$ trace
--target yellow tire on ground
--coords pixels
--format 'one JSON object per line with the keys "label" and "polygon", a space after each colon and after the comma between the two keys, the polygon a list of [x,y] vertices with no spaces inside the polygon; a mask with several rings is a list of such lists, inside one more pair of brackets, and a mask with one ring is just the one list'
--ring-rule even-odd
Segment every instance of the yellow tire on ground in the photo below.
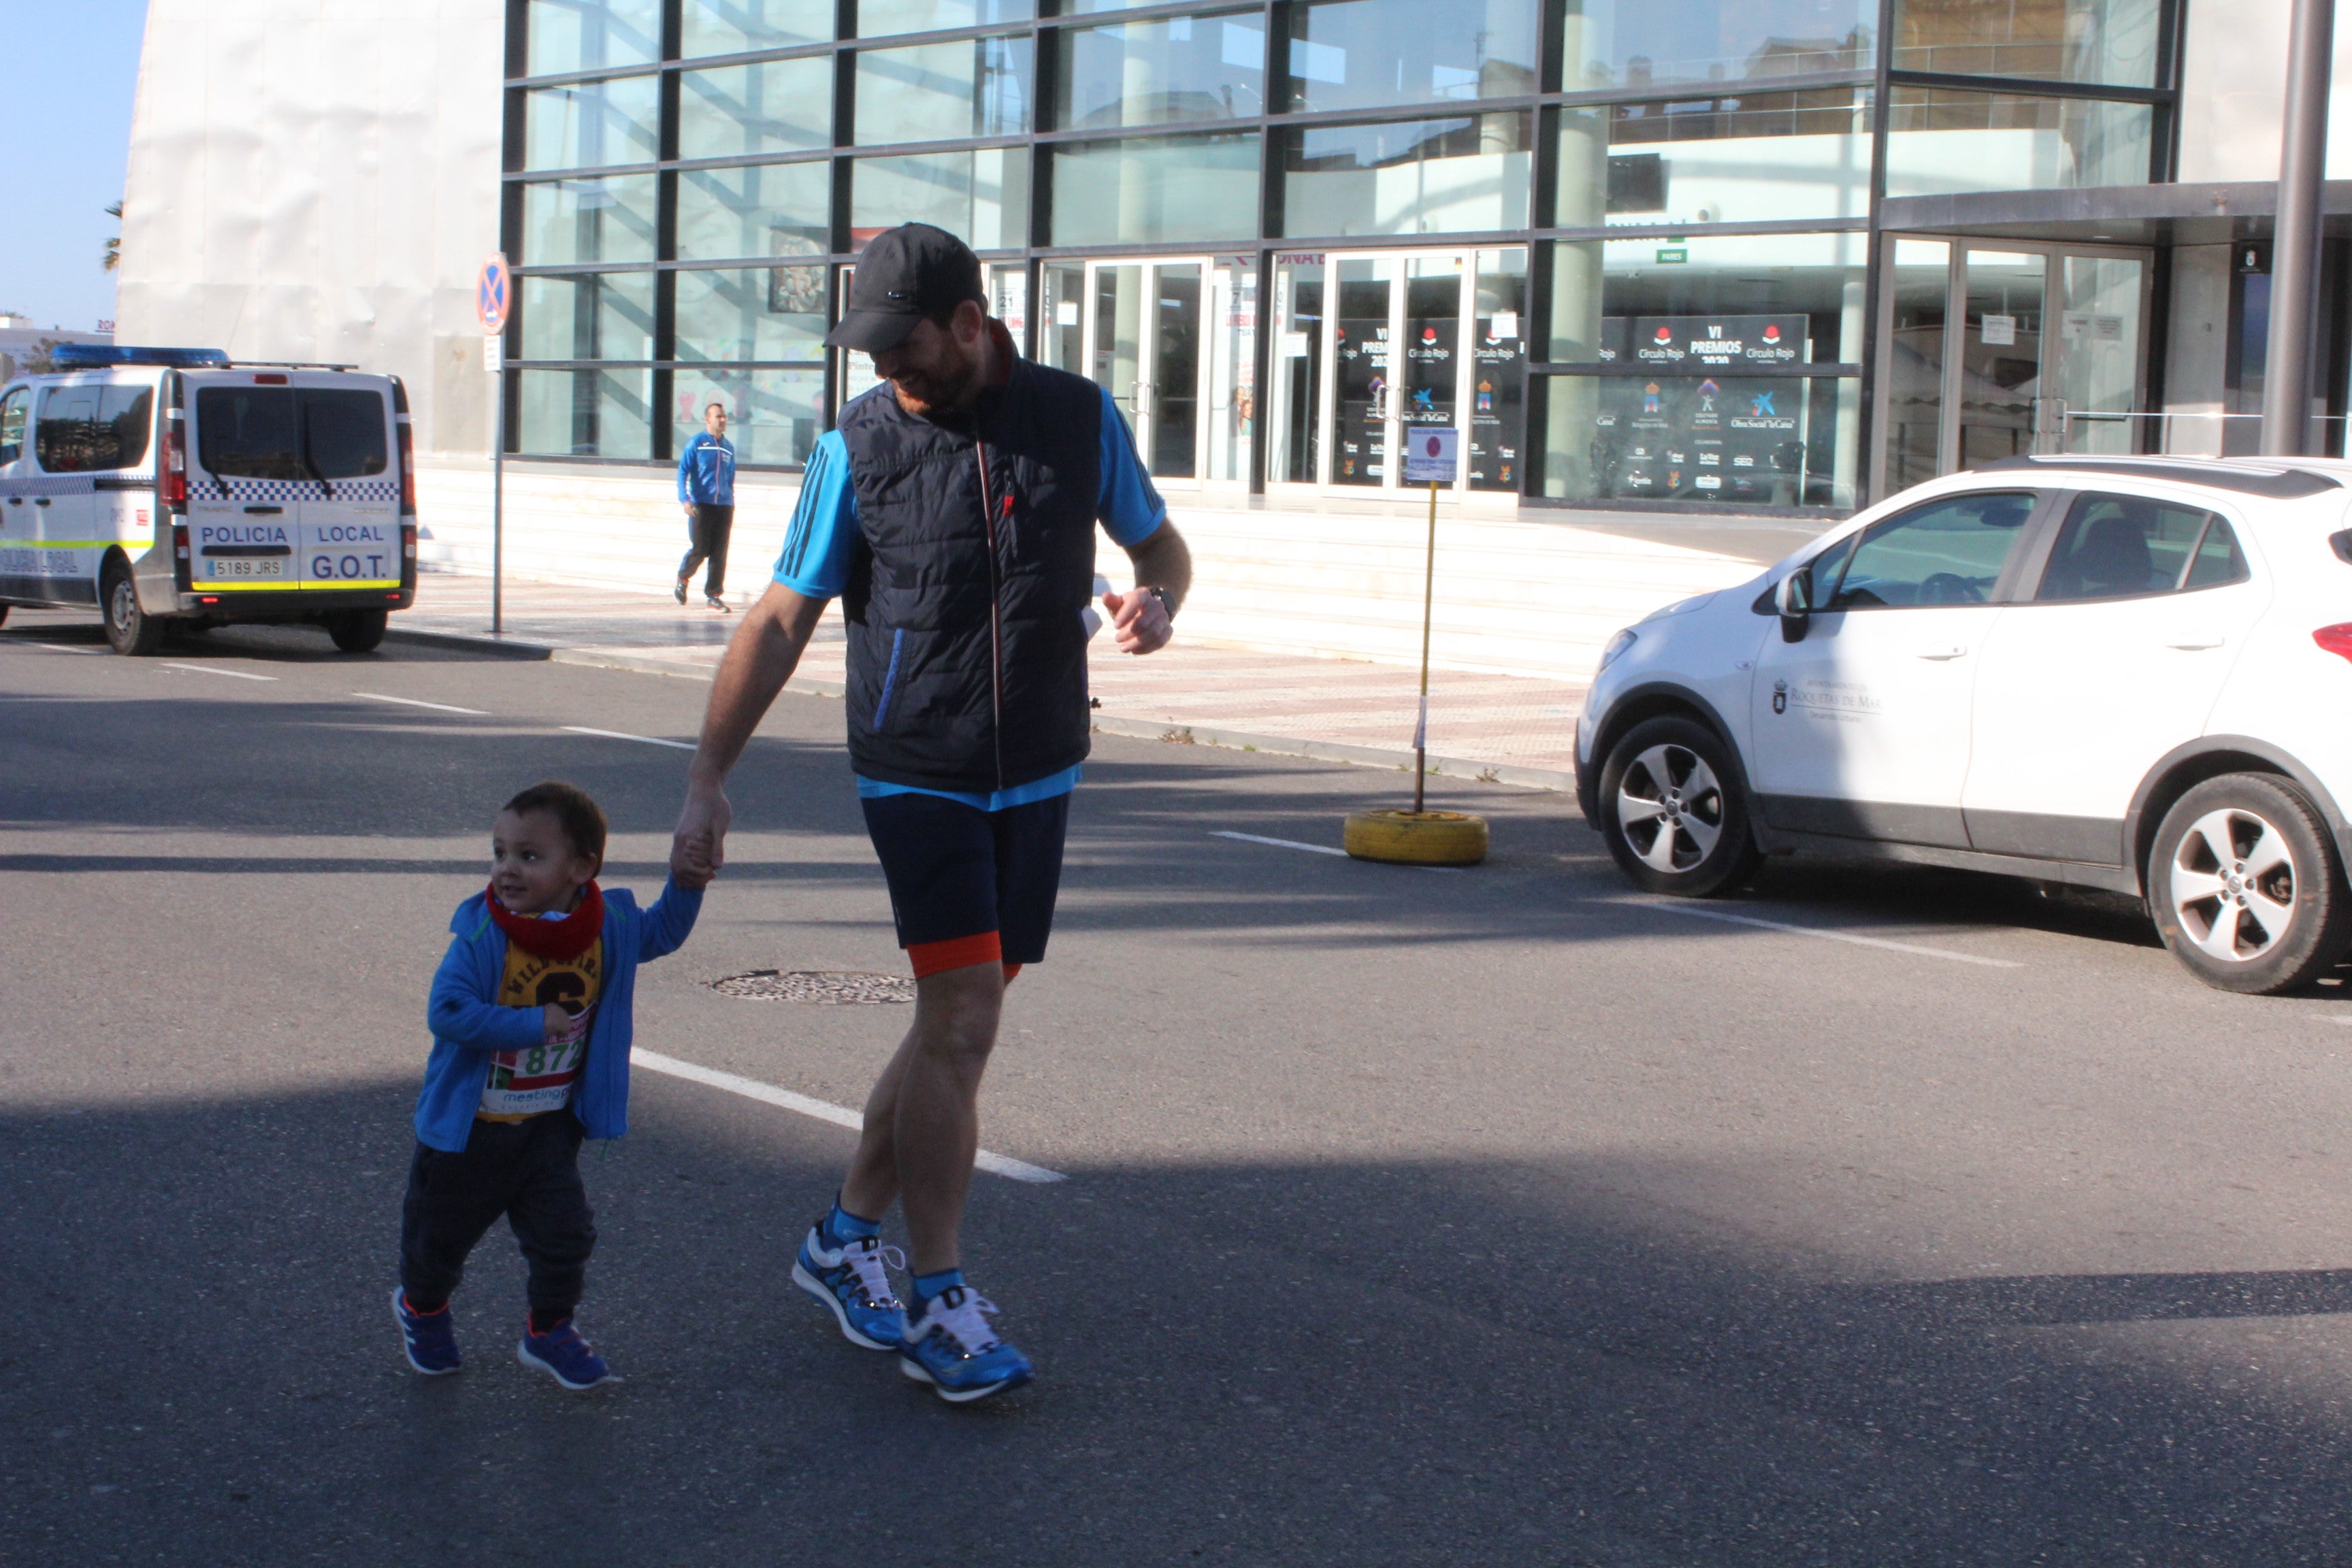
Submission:
{"label": "yellow tire on ground", "polygon": [[1489,848],[1489,829],[1485,818],[1465,814],[1434,811],[1375,810],[1350,814],[1344,824],[1343,843],[1347,854],[1357,858],[1396,864],[1429,866],[1467,866],[1484,861]]}

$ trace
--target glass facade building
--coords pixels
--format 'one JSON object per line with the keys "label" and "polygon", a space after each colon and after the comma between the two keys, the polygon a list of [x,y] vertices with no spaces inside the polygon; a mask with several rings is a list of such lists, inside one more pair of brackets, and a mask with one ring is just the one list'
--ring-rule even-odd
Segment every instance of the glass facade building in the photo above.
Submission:
{"label": "glass facade building", "polygon": [[722,401],[746,466],[793,468],[871,366],[823,347],[861,245],[887,226],[920,218],[962,236],[984,259],[992,305],[1024,353],[1109,387],[1163,487],[1357,498],[1398,489],[1395,452],[1421,424],[1465,429],[1464,489],[1573,505],[1843,511],[1927,475],[2012,450],[2047,449],[2051,404],[2065,399],[2067,430],[2144,396],[2149,257],[2122,246],[1975,242],[1898,231],[1888,206],[1988,192],[2062,192],[2168,180],[2174,137],[2177,7],[2157,0],[509,0],[502,238],[520,272],[506,443],[523,457],[662,463]]}

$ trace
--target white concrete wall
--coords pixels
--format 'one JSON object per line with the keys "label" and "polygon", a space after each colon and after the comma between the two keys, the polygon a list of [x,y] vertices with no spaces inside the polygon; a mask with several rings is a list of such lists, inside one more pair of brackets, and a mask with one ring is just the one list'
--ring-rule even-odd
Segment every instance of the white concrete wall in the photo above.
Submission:
{"label": "white concrete wall", "polygon": [[[2291,0],[2187,0],[2179,179],[2185,183],[2272,181],[2277,179]],[[2327,178],[2352,179],[2352,30],[2339,16],[2334,51],[2334,109],[2329,124]]]}
{"label": "white concrete wall", "polygon": [[[1441,510],[1433,660],[1444,668],[1580,679],[1614,630],[1672,600],[1753,578],[1761,568],[1746,559],[1585,525],[1464,511],[1450,504]],[[1318,511],[1187,505],[1178,498],[1170,509],[1196,556],[1196,585],[1183,615],[1186,636],[1209,644],[1410,664],[1418,658],[1426,517],[1413,508]],[[661,473],[509,461],[506,472],[505,570],[519,578],[667,593],[688,541],[670,478]],[[420,471],[421,562],[427,569],[487,574],[491,555],[488,465],[427,462]],[[790,479],[739,475],[728,588],[742,597],[761,592],[781,550],[799,490]],[[1098,553],[1104,574],[1124,586],[1127,561],[1107,542]]]}
{"label": "white concrete wall", "polygon": [[505,5],[497,0],[150,0],[125,192],[117,342],[223,347],[239,359],[328,360],[401,375],[408,388],[422,450],[486,453],[492,384],[483,372],[471,283],[481,258],[497,247]]}

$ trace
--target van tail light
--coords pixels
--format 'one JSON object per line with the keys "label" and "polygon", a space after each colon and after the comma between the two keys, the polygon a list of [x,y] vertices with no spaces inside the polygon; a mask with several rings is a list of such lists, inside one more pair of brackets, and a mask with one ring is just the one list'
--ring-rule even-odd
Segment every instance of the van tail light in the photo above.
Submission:
{"label": "van tail light", "polygon": [[2352,623],[2343,623],[2317,628],[2313,634],[2314,641],[2325,650],[2352,661]]}
{"label": "van tail light", "polygon": [[[164,446],[164,468],[162,483],[162,504],[171,510],[184,510],[187,494],[184,423],[176,417],[169,421]],[[184,536],[182,554],[185,554]]]}
{"label": "van tail light", "polygon": [[191,550],[188,525],[182,523],[173,526],[173,532],[174,553],[176,559],[183,563],[191,560]]}
{"label": "van tail light", "polygon": [[417,527],[413,524],[404,524],[401,531],[404,560],[413,567],[417,556]]}
{"label": "van tail light", "polygon": [[174,574],[177,586],[184,593],[193,585],[193,570],[189,527],[185,522],[173,524],[172,533],[174,555]]}
{"label": "van tail light", "polygon": [[[414,516],[417,510],[412,425],[404,415],[397,423],[397,442],[400,480],[401,510],[404,515]],[[410,555],[414,555],[413,534],[410,541]]]}

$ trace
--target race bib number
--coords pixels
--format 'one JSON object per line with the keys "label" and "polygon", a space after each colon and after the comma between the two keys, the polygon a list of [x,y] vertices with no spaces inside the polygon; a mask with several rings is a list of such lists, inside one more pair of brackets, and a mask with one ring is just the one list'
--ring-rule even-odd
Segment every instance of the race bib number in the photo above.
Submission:
{"label": "race bib number", "polygon": [[527,1116],[562,1109],[569,1104],[584,1057],[593,1007],[578,1015],[563,1036],[526,1050],[495,1053],[479,1109],[480,1114],[491,1116]]}

